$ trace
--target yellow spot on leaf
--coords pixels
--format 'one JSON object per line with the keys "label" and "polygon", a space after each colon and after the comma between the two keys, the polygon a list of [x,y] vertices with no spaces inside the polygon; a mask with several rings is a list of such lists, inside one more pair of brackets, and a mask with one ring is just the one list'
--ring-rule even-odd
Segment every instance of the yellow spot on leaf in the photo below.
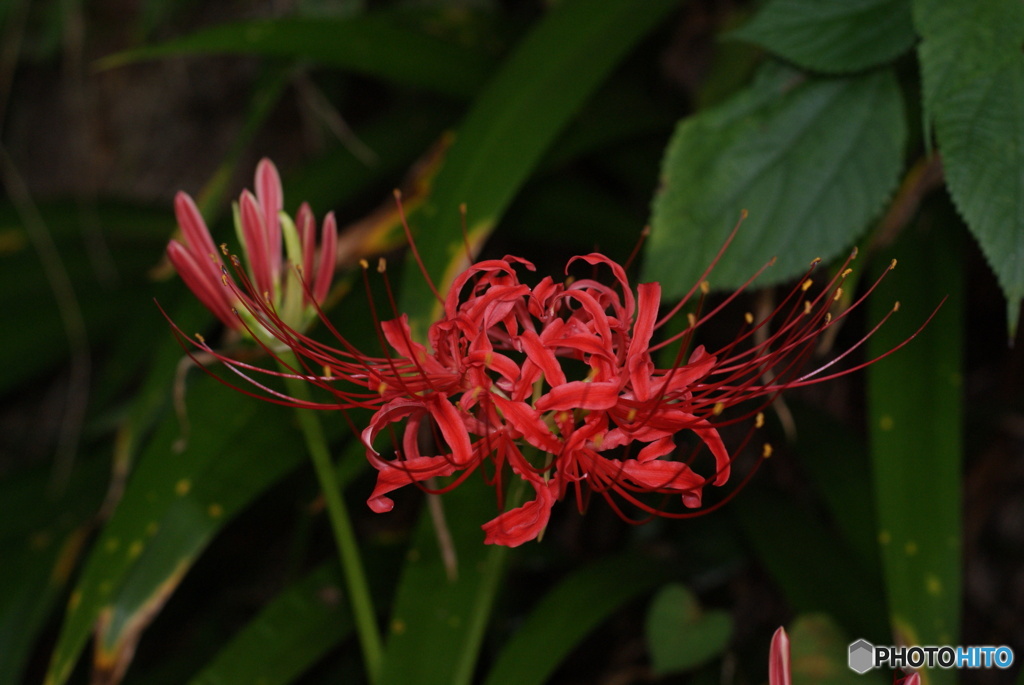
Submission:
{"label": "yellow spot on leaf", "polygon": [[216,503],[211,503],[207,508],[208,515],[212,518],[218,518],[223,515],[223,508],[220,504]]}
{"label": "yellow spot on leaf", "polygon": [[917,555],[918,550],[918,546],[914,541],[909,541],[905,544],[904,549],[905,553],[909,556]]}
{"label": "yellow spot on leaf", "polygon": [[128,549],[127,555],[129,559],[134,559],[138,558],[141,554],[144,548],[144,544],[140,540],[136,540],[131,543]]}
{"label": "yellow spot on leaf", "polygon": [[146,530],[147,535],[151,536],[151,537],[155,535],[159,530],[159,525],[156,521],[152,521],[147,525]]}
{"label": "yellow spot on leaf", "polygon": [[192,485],[190,480],[186,479],[180,479],[175,485],[175,491],[177,495],[182,496],[187,495],[190,490]]}
{"label": "yellow spot on leaf", "polygon": [[883,415],[879,420],[879,428],[884,431],[889,431],[893,429],[895,425],[895,422],[892,416],[888,415]]}
{"label": "yellow spot on leaf", "polygon": [[82,597],[82,592],[77,590],[70,595],[68,603],[68,607],[69,611],[73,611],[80,605]]}
{"label": "yellow spot on leaf", "polygon": [[120,541],[117,537],[112,537],[107,540],[104,545],[104,550],[109,553],[112,553],[118,550],[120,546]]}
{"label": "yellow spot on leaf", "polygon": [[401,619],[397,618],[392,621],[391,626],[391,632],[396,635],[404,634],[406,630],[406,623]]}
{"label": "yellow spot on leaf", "polygon": [[880,544],[884,545],[888,545],[891,541],[891,534],[887,531],[883,530],[878,533],[878,540]]}
{"label": "yellow spot on leaf", "polygon": [[940,579],[936,576],[932,574],[928,574],[925,578],[925,585],[927,593],[933,596],[938,596],[942,594],[942,584]]}

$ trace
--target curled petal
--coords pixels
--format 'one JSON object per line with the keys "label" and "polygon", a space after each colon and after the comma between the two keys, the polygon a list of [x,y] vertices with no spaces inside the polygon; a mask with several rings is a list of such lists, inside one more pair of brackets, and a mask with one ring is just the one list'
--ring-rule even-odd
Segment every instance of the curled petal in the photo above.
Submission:
{"label": "curled petal", "polygon": [[508,400],[495,394],[492,398],[504,417],[512,426],[521,435],[532,445],[543,451],[553,454],[558,454],[561,450],[561,444],[544,421],[537,410],[530,407],[527,403]]}
{"label": "curled petal", "polygon": [[700,507],[702,490],[706,480],[695,473],[685,463],[659,460],[642,463],[636,460],[625,460],[619,463],[621,474],[634,484],[650,490],[674,492],[680,494],[685,505],[692,508]]}
{"label": "curled petal", "polygon": [[636,321],[633,328],[633,334],[627,353],[627,367],[633,392],[638,400],[647,401],[651,396],[651,389],[654,366],[648,351],[657,315],[661,289],[657,282],[638,285],[639,303]]}
{"label": "curled petal", "polygon": [[575,409],[594,410],[609,410],[618,403],[620,386],[618,382],[596,382],[572,381],[553,388],[536,402],[536,408],[541,411],[562,411]]}
{"label": "curled petal", "polygon": [[507,511],[482,526],[485,533],[485,544],[496,544],[512,547],[516,547],[535,538],[544,530],[550,518],[550,512],[556,497],[554,482],[531,482],[536,491],[536,498],[519,507]]}
{"label": "curled petal", "polygon": [[386,461],[377,459],[371,461],[379,472],[376,486],[367,501],[368,506],[376,513],[388,512],[394,507],[394,501],[385,495],[403,486],[431,478],[451,475],[457,468],[447,457],[419,457],[415,458]]}

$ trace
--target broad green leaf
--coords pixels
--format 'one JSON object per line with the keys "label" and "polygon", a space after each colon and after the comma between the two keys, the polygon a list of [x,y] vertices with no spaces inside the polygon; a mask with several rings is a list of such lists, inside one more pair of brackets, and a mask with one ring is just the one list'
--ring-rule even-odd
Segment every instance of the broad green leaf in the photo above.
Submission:
{"label": "broad green leaf", "polygon": [[1008,315],[1012,340],[1024,294],[1024,97],[1024,54],[1020,51],[1024,35],[1024,3],[1001,0],[977,0],[965,3],[954,0],[914,0],[914,20],[922,39],[918,52],[922,73],[927,121],[932,122],[949,193],[989,262],[1008,301]]}
{"label": "broad green leaf", "polygon": [[98,629],[94,668],[108,676],[127,666],[132,651],[143,630],[161,608],[206,544],[243,506],[298,463],[302,450],[293,432],[286,427],[281,409],[224,389],[211,379],[201,378],[189,387],[188,408],[193,418],[206,417],[205,421],[194,421],[187,446],[179,452],[175,448],[181,429],[174,414],[166,415],[142,455],[119,504],[94,545],[71,598],[46,683],[65,683],[94,627]]}
{"label": "broad green leaf", "polygon": [[468,97],[476,91],[493,65],[493,57],[478,50],[464,47],[403,26],[391,16],[381,13],[342,18],[298,18],[257,21],[213,27],[158,45],[116,54],[101,60],[100,68],[110,68],[146,59],[185,55],[226,53],[309,60],[325,66],[340,68],[405,85],[422,88],[460,97]]}
{"label": "broad green leaf", "polygon": [[911,48],[916,38],[911,13],[910,0],[845,0],[841,2],[822,2],[818,0],[771,0],[760,9],[751,21],[728,36],[760,45],[778,56],[807,70],[826,73],[848,73],[886,64]]}
{"label": "broad green leaf", "polygon": [[683,585],[672,584],[663,588],[654,598],[647,617],[646,634],[654,673],[660,676],[670,673],[690,670],[723,653],[726,648],[733,629],[732,617],[723,610],[704,611],[693,593]]}
{"label": "broad green leaf", "polygon": [[778,65],[768,65],[749,88],[717,107],[681,122],[667,151],[662,170],[662,187],[653,203],[651,236],[646,246],[644,280],[660,281],[666,298],[685,294],[709,265],[745,209],[750,214],[709,279],[713,288],[735,288],[744,282],[773,256],[779,260],[758,282],[761,286],[802,275],[813,258],[831,259],[850,246],[882,208],[899,181],[906,134],[901,95],[893,72],[884,70],[846,78],[814,79]]}
{"label": "broad green leaf", "polygon": [[340,573],[335,565],[324,565],[285,590],[264,607],[260,613],[221,651],[210,665],[190,681],[190,685],[235,685],[239,683],[258,683],[262,685],[286,685],[306,671],[329,650],[352,632],[352,623],[341,589]]}
{"label": "broad green leaf", "polygon": [[[920,645],[958,644],[961,592],[961,464],[963,448],[962,359],[964,329],[963,282],[957,236],[953,228],[936,221],[923,220],[890,250],[901,261],[886,279],[884,293],[873,294],[869,308],[873,321],[884,315],[897,297],[901,309],[870,339],[869,356],[881,354],[911,336],[945,295],[949,297],[922,333],[892,357],[876,362],[869,370],[868,410],[878,530],[892,632],[897,644]],[[954,672],[936,669],[926,675],[925,684],[954,683]]]}
{"label": "broad green leaf", "polygon": [[865,568],[860,558],[830,528],[817,511],[777,491],[769,491],[763,487],[751,484],[734,502],[739,521],[757,553],[758,558],[784,592],[790,606],[798,612],[825,612],[836,618],[849,631],[878,644],[886,638],[883,589],[877,569]]}
{"label": "broad green leaf", "polygon": [[[468,212],[467,231],[471,246],[480,244],[490,233],[521,187],[534,171],[547,150],[626,52],[677,5],[669,0],[651,0],[640,4],[623,0],[565,0],[557,4],[523,40],[484,87],[458,131],[435,182],[433,193],[413,221],[419,239],[418,246],[426,267],[442,292],[464,264],[465,250],[460,227],[459,206],[466,204]],[[422,336],[439,308],[417,268],[407,270],[403,291],[403,311],[409,313],[415,335]]]}
{"label": "broad green leaf", "polygon": [[669,576],[668,569],[640,556],[622,556],[603,560],[576,570],[546,595],[530,613],[501,651],[486,680],[485,685],[541,685],[548,682],[553,673],[574,647],[613,612],[631,599],[650,590]]}
{"label": "broad green leaf", "polygon": [[850,637],[826,614],[804,614],[797,617],[789,627],[791,650],[791,672],[793,685],[878,685],[889,682],[888,676],[876,671],[860,675],[848,667],[848,646],[858,636]]}

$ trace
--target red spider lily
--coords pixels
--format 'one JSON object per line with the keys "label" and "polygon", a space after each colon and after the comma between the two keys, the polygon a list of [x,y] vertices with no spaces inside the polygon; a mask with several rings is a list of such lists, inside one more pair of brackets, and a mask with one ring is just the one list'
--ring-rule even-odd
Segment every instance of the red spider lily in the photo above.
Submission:
{"label": "red spider lily", "polygon": [[894,675],[894,685],[921,685],[921,678],[919,673],[915,672],[901,678]]}
{"label": "red spider lily", "polygon": [[[279,175],[272,162],[264,158],[258,164],[255,176],[255,194],[244,190],[234,208],[236,230],[247,258],[248,272],[243,278],[249,282],[243,291],[232,282],[231,287],[224,287],[231,278],[221,259],[227,247],[217,248],[199,211],[191,197],[180,191],[175,198],[175,211],[184,241],[171,240],[167,248],[168,257],[182,278],[199,299],[228,327],[240,331],[253,330],[251,323],[247,327],[238,314],[255,310],[262,306],[272,306],[285,321],[296,327],[315,317],[315,306],[325,299],[333,277],[338,229],[332,212],[327,215],[323,225],[319,259],[316,255],[316,222],[308,203],[301,204],[295,222],[282,212],[283,196]],[[305,289],[297,278],[297,274],[309,274],[311,286]]]}
{"label": "red spider lily", "polygon": [[[376,513],[392,509],[391,491],[436,478],[452,478],[439,492],[456,486],[479,468],[502,498],[509,473],[532,489],[533,498],[484,524],[485,542],[515,547],[539,536],[546,527],[554,503],[573,491],[582,508],[592,492],[605,498],[624,519],[620,501],[635,507],[644,516],[688,517],[701,510],[705,485],[722,486],[729,480],[732,460],[763,422],[762,412],[783,389],[812,384],[849,373],[872,362],[830,372],[831,366],[861,344],[875,329],[835,360],[809,372],[802,371],[820,336],[862,302],[881,279],[847,310],[831,315],[850,270],[844,265],[822,290],[811,296],[809,275],[761,322],[748,315],[733,341],[711,353],[702,346],[691,347],[693,333],[737,297],[742,288],[706,313],[690,313],[685,331],[656,340],[656,333],[694,297],[698,286],[667,312],[659,314],[660,284],[645,283],[633,290],[621,265],[597,253],[573,257],[566,269],[578,263],[611,273],[611,285],[592,278],[559,282],[547,276],[531,287],[520,280],[520,273],[536,270],[532,263],[514,256],[474,264],[457,278],[443,300],[443,316],[431,325],[426,344],[414,341],[406,314],[378,325],[382,356],[369,356],[348,342],[322,313],[320,317],[340,345],[330,346],[308,337],[291,324],[272,298],[254,296],[259,279],[243,279],[244,292],[225,278],[227,294],[244,306],[234,324],[262,332],[253,336],[271,354],[270,338],[293,350],[300,364],[284,374],[252,366],[212,350],[203,340],[191,341],[253,384],[264,399],[293,406],[326,409],[369,408],[375,412],[361,435],[379,479],[367,502]],[[298,376],[334,394],[332,401],[317,403],[289,398],[257,380],[256,374]],[[753,424],[739,446],[729,451],[720,436],[721,427],[743,421]],[[659,368],[655,355],[673,343],[680,348],[672,363]],[[397,431],[393,455],[377,451],[378,436]],[[686,433],[696,438],[693,447],[678,444]],[[684,511],[666,508],[679,501]]]}

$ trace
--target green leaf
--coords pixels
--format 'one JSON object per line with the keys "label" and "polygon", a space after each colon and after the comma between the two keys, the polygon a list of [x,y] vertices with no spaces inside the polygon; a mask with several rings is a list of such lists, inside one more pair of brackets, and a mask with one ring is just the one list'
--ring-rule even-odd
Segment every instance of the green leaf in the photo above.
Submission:
{"label": "green leaf", "polygon": [[655,586],[667,577],[663,567],[652,565],[651,560],[636,556],[625,556],[602,560],[577,570],[563,580],[538,603],[502,650],[486,680],[486,685],[542,685],[548,681],[561,662],[582,639],[624,603]]}
{"label": "green leaf", "polygon": [[951,0],[914,0],[914,19],[922,39],[918,52],[922,71],[925,109],[928,120],[932,121],[950,195],[989,262],[1007,298],[1011,340],[1015,332],[1024,290],[1024,133],[1024,54],[1020,51],[1024,33],[1024,3],[1001,0],[978,0],[967,3]]}
{"label": "green leaf", "polygon": [[[957,644],[960,619],[961,581],[961,464],[963,448],[962,359],[964,329],[963,281],[957,237],[952,228],[928,215],[891,249],[901,262],[885,281],[885,292],[900,299],[900,310],[870,339],[869,356],[878,356],[912,335],[945,294],[949,297],[924,331],[891,358],[876,362],[869,370],[868,410],[879,538],[894,644],[923,645]],[[869,306],[872,321],[883,317],[892,303],[876,291]],[[955,673],[937,668],[929,673],[930,683],[953,683]],[[928,224],[931,233],[920,230]]]}
{"label": "green leaf", "polygon": [[753,43],[807,70],[833,74],[854,72],[888,63],[912,47],[916,38],[912,17],[910,0],[845,0],[841,2],[822,2],[818,0],[772,0],[761,8],[752,20],[727,36]]}
{"label": "green leaf", "polygon": [[723,653],[733,630],[733,623],[730,615],[722,610],[703,611],[693,593],[683,585],[672,584],[663,588],[654,598],[647,617],[646,632],[654,674],[659,676],[692,669]]}
{"label": "green leaf", "polygon": [[263,685],[287,685],[307,670],[331,648],[352,632],[352,622],[341,592],[340,572],[335,565],[324,565],[285,590],[272,601],[220,652],[212,663],[190,681],[190,685],[234,685],[238,683],[259,683]]}
{"label": "green leaf", "polygon": [[191,416],[215,417],[217,421],[196,421],[186,448],[179,452],[174,447],[181,434],[176,416],[166,414],[152,442],[145,449],[120,502],[94,545],[72,596],[47,676],[46,683],[65,683],[94,627],[98,630],[94,667],[107,675],[126,667],[137,640],[211,538],[247,503],[297,464],[301,455],[294,433],[284,426],[281,410],[232,392],[204,377],[190,387],[187,402]]}
{"label": "green leaf", "polygon": [[158,45],[116,54],[99,61],[99,68],[111,68],[142,60],[171,56],[226,53],[309,60],[325,66],[340,68],[405,85],[422,88],[460,97],[468,97],[476,91],[493,66],[493,58],[485,53],[436,38],[424,32],[405,28],[387,14],[379,13],[342,18],[294,18],[248,22],[214,27]]}
{"label": "green leaf", "polygon": [[[433,192],[414,220],[420,238],[418,246],[425,265],[442,292],[464,263],[465,250],[460,227],[459,205],[467,205],[469,244],[480,244],[490,233],[521,187],[538,165],[547,150],[626,52],[677,5],[671,0],[651,0],[641,3],[624,0],[565,0],[557,4],[521,42],[481,92],[459,130],[436,179]],[[417,268],[407,269],[403,291],[403,311],[409,313],[415,336],[422,336],[439,308]]]}
{"label": "green leaf", "polygon": [[898,183],[906,134],[902,102],[895,76],[887,70],[846,78],[826,79],[810,78],[777,65],[767,65],[751,87],[720,106],[681,122],[667,151],[662,170],[662,189],[653,201],[652,232],[646,248],[644,280],[660,281],[666,298],[685,294],[709,265],[745,208],[750,214],[711,276],[712,288],[736,288],[744,282],[774,255],[779,259],[758,284],[778,282],[802,275],[811,259],[831,259],[852,244],[881,209]]}

